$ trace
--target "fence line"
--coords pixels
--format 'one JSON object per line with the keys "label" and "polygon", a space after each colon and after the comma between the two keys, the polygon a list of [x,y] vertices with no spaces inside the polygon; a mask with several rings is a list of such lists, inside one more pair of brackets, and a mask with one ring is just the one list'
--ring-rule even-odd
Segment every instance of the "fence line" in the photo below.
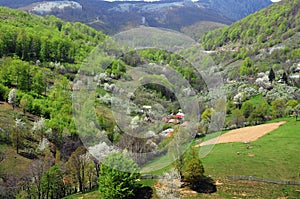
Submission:
{"label": "fence line", "polygon": [[283,181],[273,180],[261,178],[259,178],[251,176],[228,176],[227,178],[230,180],[243,180],[254,181],[270,183],[274,184],[285,185],[300,185],[300,182],[292,181]]}
{"label": "fence line", "polygon": [[[286,185],[300,185],[300,182],[294,181],[286,181],[272,180],[263,178],[259,178],[251,176],[228,176],[227,179],[230,180],[242,180],[255,181],[269,183],[273,184]],[[164,177],[160,175],[144,174],[142,174],[141,177],[141,179],[163,179]]]}

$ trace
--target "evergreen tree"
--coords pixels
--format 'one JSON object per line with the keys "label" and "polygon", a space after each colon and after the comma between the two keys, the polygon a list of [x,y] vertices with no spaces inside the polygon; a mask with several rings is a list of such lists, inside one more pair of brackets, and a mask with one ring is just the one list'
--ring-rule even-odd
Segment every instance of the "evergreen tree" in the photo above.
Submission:
{"label": "evergreen tree", "polygon": [[272,67],[271,67],[269,72],[269,76],[268,77],[270,82],[271,82],[272,84],[275,79],[275,73]]}
{"label": "evergreen tree", "polygon": [[281,79],[287,84],[288,84],[288,77],[286,73],[287,72],[284,72]]}
{"label": "evergreen tree", "polygon": [[200,159],[198,150],[196,148],[192,147],[185,153],[184,162],[184,167],[183,171],[184,181],[188,182],[189,183],[191,188],[194,189],[196,189],[197,188],[199,183],[204,176],[204,168]]}

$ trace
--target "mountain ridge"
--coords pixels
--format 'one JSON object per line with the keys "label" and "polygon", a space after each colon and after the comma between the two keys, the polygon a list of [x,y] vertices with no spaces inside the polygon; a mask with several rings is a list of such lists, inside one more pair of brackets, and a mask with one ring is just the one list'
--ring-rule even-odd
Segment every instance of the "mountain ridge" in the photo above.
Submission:
{"label": "mountain ridge", "polygon": [[[82,0],[73,0],[82,6],[82,10],[71,9],[70,6],[65,9],[57,9],[54,7],[52,12],[46,14],[53,14],[58,17],[68,21],[79,21],[89,25],[97,30],[101,30],[106,33],[113,34],[117,32],[141,25],[146,25],[154,27],[159,27],[173,29],[179,31],[183,28],[195,24],[200,21],[208,21],[221,23],[227,25],[244,17],[271,4],[271,0],[247,0],[242,2],[237,0],[232,0],[228,1],[222,0],[213,0],[185,1],[173,0],[146,2],[144,1],[117,1],[111,2],[99,0],[88,1]],[[11,4],[10,1],[4,0],[0,5],[26,8],[26,11],[35,12],[29,8],[38,5],[43,1],[33,0],[26,0],[22,2],[17,1],[15,4]],[[60,1],[52,1],[56,3]]]}

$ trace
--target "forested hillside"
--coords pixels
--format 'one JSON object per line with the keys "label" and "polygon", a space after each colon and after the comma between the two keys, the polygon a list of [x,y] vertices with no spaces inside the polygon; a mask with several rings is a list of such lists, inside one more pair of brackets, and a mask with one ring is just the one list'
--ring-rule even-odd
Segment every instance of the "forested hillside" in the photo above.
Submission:
{"label": "forested hillside", "polygon": [[52,16],[48,16],[44,18],[26,12],[13,10],[2,7],[0,9],[1,16],[0,31],[0,56],[9,56],[16,55],[21,59],[26,61],[39,60],[43,62],[55,61],[60,62],[74,63],[82,61],[91,50],[98,42],[104,38],[104,35],[87,26],[80,23],[66,23],[59,19]]}
{"label": "forested hillside", "polygon": [[201,40],[204,48],[208,50],[213,50],[217,49],[223,51],[231,51],[233,57],[242,58],[249,56],[256,55],[262,52],[262,50],[270,48],[278,44],[286,45],[280,51],[281,55],[280,59],[299,59],[299,47],[298,33],[300,29],[300,2],[296,0],[284,0],[269,7],[259,11],[239,21],[228,27],[212,31],[203,36]]}
{"label": "forested hillside", "polygon": [[[1,191],[0,198],[14,198],[18,192],[22,190],[24,186],[19,186],[19,183],[28,183],[25,187],[34,186],[29,193],[21,193],[20,195],[29,194],[33,197],[41,196],[41,175],[30,185],[32,177],[37,177],[35,172],[39,169],[43,170],[43,174],[54,165],[56,155],[56,164],[61,160],[66,161],[73,151],[81,144],[77,138],[72,113],[71,95],[72,87],[71,83],[83,60],[99,43],[105,39],[105,35],[81,23],[69,23],[52,16],[41,17],[22,11],[0,7],[0,119],[0,146],[1,150],[0,171],[0,187]],[[60,172],[60,168],[55,167],[51,169]],[[63,193],[55,193],[58,198]],[[50,189],[42,192],[49,194]]]}
{"label": "forested hillside", "polygon": [[[68,112],[71,112],[70,93],[61,90],[66,88],[71,89],[69,81],[74,77],[82,61],[95,46],[106,37],[102,34],[87,26],[80,23],[67,23],[57,18],[50,16],[44,18],[23,11],[19,11],[1,7],[0,10],[2,19],[0,25],[0,55],[2,58],[0,65],[1,100],[7,99],[9,90],[13,88],[17,89],[15,105],[21,104],[25,112],[28,111],[38,116],[42,116],[48,119],[52,119],[57,118],[60,122],[65,121],[58,114],[54,114],[54,109],[60,110],[61,106],[67,106]],[[53,126],[53,130],[59,127]],[[68,128],[69,125],[62,125]]]}

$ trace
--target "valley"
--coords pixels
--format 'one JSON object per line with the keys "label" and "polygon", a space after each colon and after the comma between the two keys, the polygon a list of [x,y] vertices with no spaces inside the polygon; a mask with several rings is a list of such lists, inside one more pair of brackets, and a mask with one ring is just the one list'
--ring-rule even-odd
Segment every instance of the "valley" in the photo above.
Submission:
{"label": "valley", "polygon": [[299,198],[300,181],[298,152],[299,148],[300,89],[299,2],[295,0],[286,0],[276,3],[249,0],[243,3],[232,0],[226,2],[201,0],[196,2],[161,1],[147,2],[72,1],[62,2],[17,1],[12,6],[9,1],[1,1],[3,5],[17,8],[0,7],[0,198],[160,198]]}

